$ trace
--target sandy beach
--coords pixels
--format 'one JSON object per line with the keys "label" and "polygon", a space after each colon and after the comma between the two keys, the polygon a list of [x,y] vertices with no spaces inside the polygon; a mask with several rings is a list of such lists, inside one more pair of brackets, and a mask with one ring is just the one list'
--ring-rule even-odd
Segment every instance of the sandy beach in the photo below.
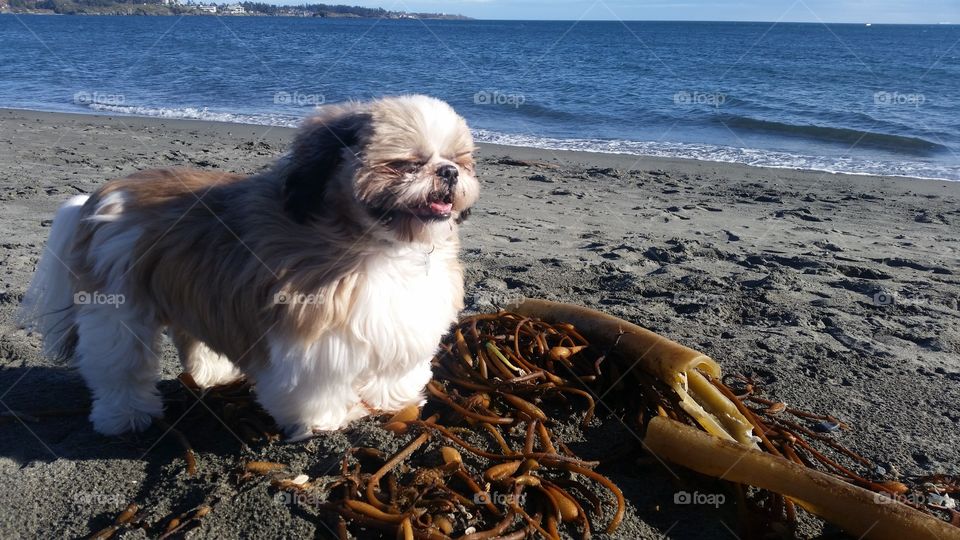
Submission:
{"label": "sandy beach", "polygon": [[[462,233],[469,312],[486,311],[519,297],[539,297],[583,304],[632,321],[709,354],[729,373],[754,374],[769,396],[799,408],[832,414],[854,428],[836,434],[837,440],[882,465],[888,478],[906,478],[937,473],[960,474],[960,183],[904,178],[845,175],[706,162],[480,145],[478,167],[483,193]],[[0,109],[0,414],[0,537],[80,537],[107,526],[129,502],[136,502],[156,519],[193,508],[213,492],[220,501],[191,537],[328,537],[331,533],[310,513],[278,501],[267,483],[238,486],[234,475],[243,459],[279,461],[314,477],[323,473],[358,439],[377,441],[394,450],[399,444],[371,421],[360,422],[350,431],[297,444],[274,443],[244,448],[224,430],[194,441],[201,474],[186,479],[179,445],[158,426],[138,436],[107,438],[95,433],[83,414],[29,417],[36,411],[86,408],[90,397],[79,376],[66,366],[41,357],[39,337],[14,328],[12,320],[42,250],[55,209],[70,196],[91,192],[103,181],[148,168],[186,165],[252,174],[285,152],[293,131],[284,128],[178,120],[62,114]],[[673,504],[678,482],[655,466],[640,463],[605,472],[624,489],[630,508],[616,538],[729,538],[736,523],[736,505],[688,506]],[[179,364],[171,345],[163,344],[164,390],[176,389]],[[815,537],[836,531],[808,516],[801,521],[800,537]],[[598,455],[614,441],[596,442]],[[143,537],[143,531],[129,531],[123,538]]]}

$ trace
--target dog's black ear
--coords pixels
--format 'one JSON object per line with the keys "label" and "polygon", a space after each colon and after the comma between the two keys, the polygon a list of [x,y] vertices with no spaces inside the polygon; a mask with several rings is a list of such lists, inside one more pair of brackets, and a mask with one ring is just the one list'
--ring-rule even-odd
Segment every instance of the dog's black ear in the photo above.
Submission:
{"label": "dog's black ear", "polygon": [[295,141],[284,186],[284,208],[297,223],[307,222],[322,212],[327,186],[344,161],[344,152],[354,150],[360,146],[370,119],[368,114],[358,106],[332,106],[321,109],[320,113],[306,121]]}

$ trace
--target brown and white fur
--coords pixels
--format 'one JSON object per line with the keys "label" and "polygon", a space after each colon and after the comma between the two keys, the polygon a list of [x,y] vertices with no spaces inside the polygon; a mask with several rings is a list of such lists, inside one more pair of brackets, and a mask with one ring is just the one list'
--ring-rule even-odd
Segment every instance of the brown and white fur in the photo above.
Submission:
{"label": "brown and white fur", "polygon": [[185,169],[150,170],[109,182],[89,197],[75,197],[58,211],[45,253],[23,302],[22,321],[43,333],[46,353],[71,357],[94,395],[90,419],[96,430],[106,435],[143,430],[163,411],[156,385],[161,371],[155,345],[165,328],[178,349],[185,368],[202,387],[226,383],[245,376],[254,382],[259,401],[293,439],[339,428],[374,411],[392,411],[420,402],[438,343],[463,308],[463,272],[458,259],[458,225],[478,196],[471,135],[464,120],[446,103],[426,96],[408,96],[325,107],[303,125],[289,154],[265,173],[249,176]]}

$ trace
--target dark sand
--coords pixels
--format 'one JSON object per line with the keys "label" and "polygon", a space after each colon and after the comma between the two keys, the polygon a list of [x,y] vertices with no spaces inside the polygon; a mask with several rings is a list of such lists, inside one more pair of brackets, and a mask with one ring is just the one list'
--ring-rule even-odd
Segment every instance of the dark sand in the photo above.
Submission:
{"label": "dark sand", "polygon": [[[483,197],[463,231],[469,310],[486,310],[521,296],[550,298],[585,304],[631,320],[711,355],[730,373],[755,373],[771,396],[797,407],[837,415],[855,428],[836,436],[845,444],[882,464],[890,477],[960,472],[960,183],[754,168],[727,164],[487,146],[479,150]],[[246,450],[216,422],[198,441],[200,475],[187,479],[179,446],[158,427],[136,437],[106,438],[96,434],[82,415],[24,421],[0,418],[0,537],[77,537],[106,526],[132,500],[142,505],[153,520],[190,509],[214,492],[220,500],[192,537],[294,537],[330,535],[304,505],[286,505],[264,481],[238,488],[233,475],[243,458],[281,461],[314,478],[327,473],[350,443],[382,444],[389,451],[401,443],[369,421],[343,433],[298,444],[275,443]],[[284,152],[292,132],[286,129],[186,121],[69,115],[0,109],[0,412],[86,407],[89,394],[76,373],[39,355],[39,339],[13,327],[11,319],[41,252],[55,207],[72,195],[92,191],[104,180],[146,168],[176,165],[254,172]],[[715,492],[717,488],[680,472],[680,483],[660,465],[639,463],[605,471],[623,488],[631,504],[619,538],[730,538],[736,526],[735,505],[730,501],[720,507],[674,505],[675,491]],[[632,435],[616,429],[613,434],[579,446],[585,454],[602,455]],[[177,389],[178,361],[168,344],[164,350],[165,391]],[[824,532],[818,520],[806,518],[800,534],[814,537]]]}

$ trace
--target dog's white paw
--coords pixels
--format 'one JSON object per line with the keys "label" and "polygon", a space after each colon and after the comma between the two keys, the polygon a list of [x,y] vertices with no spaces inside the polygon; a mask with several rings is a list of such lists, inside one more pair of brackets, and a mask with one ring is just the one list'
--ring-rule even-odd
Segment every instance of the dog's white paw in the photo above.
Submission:
{"label": "dog's white paw", "polygon": [[129,432],[140,432],[146,430],[152,423],[155,418],[162,416],[162,405],[145,410],[104,403],[103,400],[96,400],[93,405],[89,418],[97,432],[108,436],[118,435]]}
{"label": "dog's white paw", "polygon": [[327,412],[313,417],[309,421],[288,426],[284,428],[288,441],[292,442],[301,441],[320,434],[342,430],[352,422],[369,415],[371,411],[362,403],[356,403],[343,411],[338,413]]}

